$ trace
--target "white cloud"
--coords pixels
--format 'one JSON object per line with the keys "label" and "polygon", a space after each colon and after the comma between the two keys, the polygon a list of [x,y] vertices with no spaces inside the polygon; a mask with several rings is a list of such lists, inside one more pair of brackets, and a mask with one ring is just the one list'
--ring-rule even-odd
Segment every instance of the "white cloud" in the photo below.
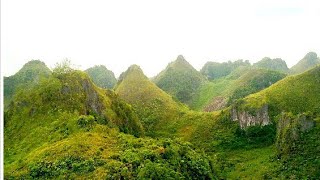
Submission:
{"label": "white cloud", "polygon": [[118,75],[132,64],[139,64],[148,76],[154,76],[179,54],[183,54],[188,61],[198,69],[208,60],[223,61],[241,59],[249,59],[252,63],[266,56],[284,58],[290,67],[310,51],[320,52],[320,28],[318,22],[320,18],[320,7],[317,1],[288,0],[280,1],[273,0],[265,1],[261,0],[257,1],[248,0],[244,1],[156,1],[139,0],[135,1],[102,1],[97,0],[87,1],[58,0],[54,1],[32,0],[3,0],[1,8],[1,57],[4,75],[12,75],[30,59],[40,59],[50,66],[65,58],[69,58],[84,69],[97,64],[104,64]]}

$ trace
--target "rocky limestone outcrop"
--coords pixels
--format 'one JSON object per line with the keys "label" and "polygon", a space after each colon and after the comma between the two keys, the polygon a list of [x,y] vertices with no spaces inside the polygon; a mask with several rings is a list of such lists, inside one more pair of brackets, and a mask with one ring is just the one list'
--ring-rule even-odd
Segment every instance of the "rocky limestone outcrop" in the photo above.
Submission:
{"label": "rocky limestone outcrop", "polygon": [[243,110],[239,110],[235,107],[232,108],[231,112],[231,116],[233,121],[239,121],[239,124],[242,129],[244,129],[250,126],[254,126],[258,125],[263,126],[267,125],[271,123],[269,118],[268,111],[268,105],[264,105],[262,108],[255,110],[255,112],[254,113],[247,111]]}
{"label": "rocky limestone outcrop", "polygon": [[305,114],[300,114],[295,116],[290,113],[282,113],[279,120],[278,119],[277,130],[277,136],[276,145],[278,152],[279,156],[285,155],[289,153],[294,150],[300,138],[300,134],[308,131],[314,127],[315,123],[312,119],[308,118]]}

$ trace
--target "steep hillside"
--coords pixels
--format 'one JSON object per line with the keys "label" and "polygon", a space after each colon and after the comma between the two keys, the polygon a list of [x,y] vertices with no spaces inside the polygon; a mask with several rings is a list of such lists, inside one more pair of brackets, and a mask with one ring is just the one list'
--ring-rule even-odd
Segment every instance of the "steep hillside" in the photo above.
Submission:
{"label": "steep hillside", "polygon": [[115,85],[117,83],[117,79],[115,77],[114,73],[106,68],[104,65],[97,65],[95,66],[90,68],[84,71],[88,73],[88,74],[94,83],[98,86],[102,88],[108,89],[112,89]]}
{"label": "steep hillside", "polygon": [[245,66],[247,67],[251,66],[251,65],[248,60],[244,61],[242,60],[238,60],[233,62],[230,61],[221,63],[215,62],[208,62],[204,65],[200,71],[202,74],[210,80],[212,80],[227,76],[228,75],[234,70],[241,66]]}
{"label": "steep hillside", "polygon": [[[245,66],[239,66],[226,76],[201,85],[200,104],[211,98],[221,97],[226,101],[219,111],[209,112],[198,112],[189,110],[185,105],[176,101],[168,94],[148,79],[138,65],[132,65],[126,72],[122,73],[115,88],[115,92],[96,87],[85,72],[60,69],[47,78],[42,78],[36,85],[18,91],[5,113],[5,175],[7,179],[45,179],[49,178],[58,179],[158,179],[253,179],[315,179],[319,178],[320,116],[320,66],[298,75],[288,76],[280,72]],[[142,136],[145,134],[154,138]]]}
{"label": "steep hillside", "polygon": [[250,95],[242,100],[238,101],[231,111],[232,119],[239,122],[242,127],[246,127],[254,125],[277,125],[276,142],[277,159],[280,159],[281,165],[277,171],[275,177],[283,178],[310,179],[319,177],[320,161],[317,159],[320,157],[319,144],[320,132],[319,134],[320,103],[320,65],[306,72],[298,75],[288,77],[276,83],[263,91]]}
{"label": "steep hillside", "polygon": [[166,93],[158,87],[145,76],[139,66],[133,65],[128,68],[128,70],[120,75],[119,81],[114,91],[123,99],[128,103],[133,104],[147,132],[154,133],[166,126],[163,125],[178,118],[180,109],[188,109],[181,104],[174,101],[171,96]]}
{"label": "steep hillside", "polygon": [[39,82],[42,77],[46,77],[50,75],[51,74],[51,70],[42,62],[38,60],[31,60],[22,67],[17,73],[13,75],[8,77],[4,77],[4,100],[5,110],[8,105],[12,99],[13,96],[17,90],[17,89],[21,88],[21,89],[27,86],[29,87],[33,84],[35,84],[39,83]]}
{"label": "steep hillside", "polygon": [[131,106],[122,100],[112,91],[99,88],[94,85],[86,73],[68,69],[64,72],[60,68],[58,72],[53,71],[53,75],[41,80],[38,84],[33,87],[19,91],[5,113],[4,147],[5,165],[4,173],[6,179],[72,179],[76,178],[87,179],[135,179],[146,178],[175,179],[179,178],[186,179],[197,177],[203,179],[214,179],[212,167],[205,153],[197,152],[191,144],[176,140],[165,139],[137,138],[131,135],[120,133],[122,132],[139,136],[143,135],[143,129]]}
{"label": "steep hillside", "polygon": [[310,52],[306,54],[303,59],[300,60],[297,64],[290,68],[290,73],[292,74],[296,74],[304,72],[314,67],[319,64],[320,64],[320,59],[315,52]]}
{"label": "steep hillside", "polygon": [[320,91],[320,67],[318,66],[302,74],[288,77],[276,83],[270,87],[258,93],[250,95],[243,100],[240,104],[242,104],[244,108],[259,108],[267,104],[274,113],[279,113],[283,111],[290,112],[296,114],[309,111],[314,112],[320,112],[320,103],[319,105],[320,97],[319,95]]}
{"label": "steep hillside", "polygon": [[230,104],[236,100],[244,97],[252,93],[254,93],[268,87],[279,80],[285,77],[285,74],[278,72],[269,70],[261,69],[254,68],[245,66],[240,66],[229,74],[228,76],[214,80],[203,85],[201,87],[194,99],[191,108],[198,110],[212,111],[222,109]]}
{"label": "steep hillside", "polygon": [[183,56],[179,55],[176,60],[170,63],[166,68],[166,69],[159,73],[154,79],[155,84],[163,90],[169,94],[176,98],[181,102],[188,104],[190,104],[192,99],[199,88],[205,81],[205,78],[185,60]]}
{"label": "steep hillside", "polygon": [[253,64],[253,68],[254,67],[265,69],[277,71],[285,73],[287,73],[289,70],[285,61],[279,58],[274,59],[268,58],[270,57],[266,57],[261,60]]}

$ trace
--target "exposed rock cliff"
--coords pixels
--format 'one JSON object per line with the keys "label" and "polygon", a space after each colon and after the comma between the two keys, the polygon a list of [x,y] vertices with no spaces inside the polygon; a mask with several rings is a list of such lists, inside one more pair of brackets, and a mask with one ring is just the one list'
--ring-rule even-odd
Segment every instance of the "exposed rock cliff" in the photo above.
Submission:
{"label": "exposed rock cliff", "polygon": [[239,121],[239,124],[242,129],[245,129],[246,127],[258,125],[263,126],[267,125],[271,123],[269,118],[268,111],[268,105],[265,105],[261,108],[254,111],[256,112],[251,112],[243,110],[239,110],[235,107],[232,108],[231,112],[231,116],[233,121]]}

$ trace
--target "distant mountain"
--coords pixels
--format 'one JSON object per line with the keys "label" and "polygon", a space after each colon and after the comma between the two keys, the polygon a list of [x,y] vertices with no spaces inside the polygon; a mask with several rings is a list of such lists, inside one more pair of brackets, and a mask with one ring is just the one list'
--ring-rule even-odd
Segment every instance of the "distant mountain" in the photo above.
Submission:
{"label": "distant mountain", "polygon": [[182,55],[179,55],[176,60],[168,64],[168,66],[153,79],[157,86],[171,95],[177,99],[181,102],[188,104],[190,104],[191,99],[192,99],[196,92],[199,88],[206,80],[204,76],[190,65],[184,58]]}
{"label": "distant mountain", "polygon": [[297,64],[290,68],[290,73],[292,74],[296,74],[301,73],[310,69],[314,67],[319,64],[320,64],[320,59],[315,52],[310,52],[306,54],[303,59],[300,60]]}
{"label": "distant mountain", "polygon": [[215,62],[208,62],[204,65],[200,71],[202,74],[210,80],[217,79],[229,75],[232,71],[241,66],[247,66],[247,67],[251,66],[250,62],[248,60],[244,61],[242,60],[238,60],[233,62],[230,61],[221,63]]}
{"label": "distant mountain", "polygon": [[18,89],[22,89],[26,87],[27,86],[29,87],[40,82],[40,79],[43,78],[47,77],[51,74],[51,70],[45,65],[45,63],[39,60],[31,60],[22,67],[17,73],[13,75],[8,77],[4,77],[4,100],[5,108],[6,108],[12,99],[13,96]]}
{"label": "distant mountain", "polygon": [[125,72],[120,75],[118,84],[115,88],[115,92],[123,99],[127,102],[134,105],[141,120],[147,132],[154,132],[164,127],[165,126],[160,124],[165,124],[172,120],[177,118],[179,109],[182,109],[182,105],[174,101],[172,97],[158,87],[146,77],[140,67],[136,65],[132,65]]}
{"label": "distant mountain", "polygon": [[253,67],[261,68],[264,69],[273,70],[281,72],[286,73],[290,70],[289,69],[287,66],[286,62],[280,58],[270,59],[272,58],[266,57],[261,60],[253,64]]}
{"label": "distant mountain", "polygon": [[90,77],[96,85],[102,88],[108,89],[112,89],[115,85],[117,83],[117,79],[115,77],[114,73],[106,68],[104,65],[97,65],[95,66],[90,68],[84,71],[88,73]]}

